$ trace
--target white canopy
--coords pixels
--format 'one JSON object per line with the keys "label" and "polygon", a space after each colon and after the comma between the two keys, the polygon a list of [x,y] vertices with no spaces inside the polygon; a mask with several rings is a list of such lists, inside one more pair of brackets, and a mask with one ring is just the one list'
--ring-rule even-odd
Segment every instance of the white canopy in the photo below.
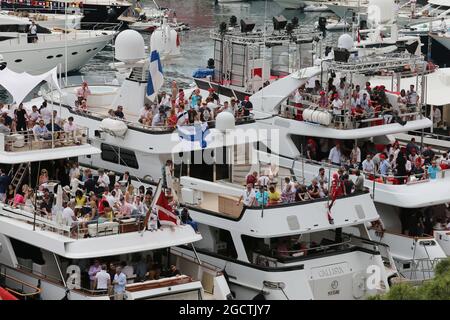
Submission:
{"label": "white canopy", "polygon": [[43,81],[47,82],[54,88],[61,92],[60,88],[57,81],[57,66],[55,68],[43,74],[39,75],[31,75],[25,72],[21,73],[17,73],[7,68],[0,70],[0,85],[4,87],[11,95],[13,98],[13,102],[18,104],[22,102],[29,93],[39,84]]}
{"label": "white canopy", "polygon": [[250,99],[255,110],[272,113],[275,107],[276,107],[291,94],[303,84],[307,83],[308,80],[320,74],[320,67],[314,66],[312,67],[306,68],[273,82],[251,96]]}

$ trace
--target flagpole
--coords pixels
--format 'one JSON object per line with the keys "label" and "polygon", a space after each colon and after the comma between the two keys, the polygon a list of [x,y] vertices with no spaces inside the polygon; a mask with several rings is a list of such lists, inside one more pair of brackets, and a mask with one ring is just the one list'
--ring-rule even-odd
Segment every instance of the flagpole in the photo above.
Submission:
{"label": "flagpole", "polygon": [[155,203],[159,197],[162,190],[162,182],[161,178],[158,182],[158,185],[153,199],[150,208],[148,208],[144,222],[143,231],[142,229],[141,236],[142,236],[145,231],[146,229],[147,231],[148,222],[150,218],[151,213],[155,204]]}

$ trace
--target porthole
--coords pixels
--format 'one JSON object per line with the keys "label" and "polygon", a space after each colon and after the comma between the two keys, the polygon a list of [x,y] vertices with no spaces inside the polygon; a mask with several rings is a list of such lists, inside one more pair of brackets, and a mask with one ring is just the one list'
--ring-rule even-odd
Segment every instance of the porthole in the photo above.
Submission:
{"label": "porthole", "polygon": [[51,55],[46,57],[48,59],[53,59],[55,57]]}
{"label": "porthole", "polygon": [[62,54],[57,54],[56,57],[59,58],[63,56]]}
{"label": "porthole", "polygon": [[23,61],[22,59],[17,59],[13,62],[18,63],[19,63]]}
{"label": "porthole", "polygon": [[92,49],[89,49],[85,52],[89,53]]}
{"label": "porthole", "polygon": [[72,52],[72,55],[77,55],[79,53],[77,52]]}

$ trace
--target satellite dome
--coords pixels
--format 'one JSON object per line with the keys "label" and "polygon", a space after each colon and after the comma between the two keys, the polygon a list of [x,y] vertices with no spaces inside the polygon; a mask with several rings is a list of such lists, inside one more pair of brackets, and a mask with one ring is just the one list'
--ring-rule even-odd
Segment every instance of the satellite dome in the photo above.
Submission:
{"label": "satellite dome", "polygon": [[386,23],[394,19],[394,0],[369,0],[369,3],[367,11],[367,17],[368,23],[374,26],[375,24]]}
{"label": "satellite dome", "polygon": [[217,115],[216,120],[216,125],[215,127],[219,130],[224,131],[229,130],[233,130],[235,127],[235,117],[229,112],[222,112]]}
{"label": "satellite dome", "polygon": [[136,62],[145,58],[145,45],[144,40],[141,34],[134,30],[129,29],[124,31],[120,32],[115,41],[115,58],[123,62]]}
{"label": "satellite dome", "polygon": [[354,42],[352,38],[349,34],[344,34],[340,36],[338,40],[338,48],[342,48],[345,49],[350,50],[353,48]]}

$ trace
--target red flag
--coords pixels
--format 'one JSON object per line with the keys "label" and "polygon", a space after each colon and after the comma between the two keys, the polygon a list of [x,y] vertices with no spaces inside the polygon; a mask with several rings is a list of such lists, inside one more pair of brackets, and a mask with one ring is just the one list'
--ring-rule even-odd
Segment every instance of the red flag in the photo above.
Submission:
{"label": "red flag", "polygon": [[13,295],[6,290],[1,287],[0,288],[0,300],[18,300],[18,298]]}
{"label": "red flag", "polygon": [[164,193],[165,192],[161,192],[155,206],[157,210],[158,218],[161,224],[172,225],[179,225],[180,221],[173,211],[168,202],[168,200]]}

